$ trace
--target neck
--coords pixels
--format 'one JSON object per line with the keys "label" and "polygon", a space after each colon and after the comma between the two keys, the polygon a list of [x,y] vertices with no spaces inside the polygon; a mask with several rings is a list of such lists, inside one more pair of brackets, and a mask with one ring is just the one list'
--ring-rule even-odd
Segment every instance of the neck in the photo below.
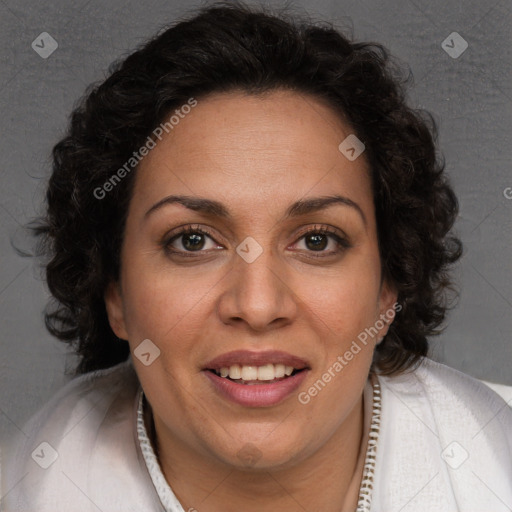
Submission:
{"label": "neck", "polygon": [[205,512],[224,512],[228,503],[230,510],[243,510],[247,512],[260,512],[264,510],[278,510],[282,512],[295,512],[307,510],[321,510],[325,512],[338,512],[348,510],[355,510],[362,473],[366,438],[363,434],[363,396],[359,400],[341,425],[319,450],[293,467],[285,469],[236,469],[192,449],[173,437],[155,416],[155,426],[159,449],[158,456],[163,473],[185,510]]}

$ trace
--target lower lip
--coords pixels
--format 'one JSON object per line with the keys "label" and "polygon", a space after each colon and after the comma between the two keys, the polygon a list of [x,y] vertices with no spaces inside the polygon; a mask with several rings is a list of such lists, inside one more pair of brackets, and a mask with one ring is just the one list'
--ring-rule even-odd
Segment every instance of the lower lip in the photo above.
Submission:
{"label": "lower lip", "polygon": [[219,376],[213,372],[206,370],[203,373],[207,376],[214,387],[222,396],[240,405],[248,407],[270,407],[278,404],[288,397],[299,387],[306,377],[308,370],[305,369],[293,375],[282,380],[267,384],[257,384],[251,385],[245,384],[241,384]]}

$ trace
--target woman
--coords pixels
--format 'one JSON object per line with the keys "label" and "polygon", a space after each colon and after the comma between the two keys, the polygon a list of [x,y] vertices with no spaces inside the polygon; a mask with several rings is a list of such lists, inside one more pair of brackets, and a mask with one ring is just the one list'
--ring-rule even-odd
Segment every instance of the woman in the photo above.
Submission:
{"label": "woman", "polygon": [[115,66],[107,80],[93,89],[73,115],[67,136],[54,147],[54,167],[47,194],[48,214],[37,229],[43,253],[50,257],[45,272],[56,306],[46,313],[50,332],[73,345],[81,358],[76,377],[24,427],[28,437],[15,442],[5,465],[3,510],[27,510],[304,511],[510,510],[512,506],[512,412],[503,399],[479,381],[428,359],[428,336],[435,334],[444,320],[451,283],[447,270],[461,255],[460,242],[449,233],[457,213],[457,201],[435,153],[435,127],[429,117],[406,106],[403,81],[381,45],[351,42],[332,28],[283,19],[234,4],[213,6],[170,28]]}

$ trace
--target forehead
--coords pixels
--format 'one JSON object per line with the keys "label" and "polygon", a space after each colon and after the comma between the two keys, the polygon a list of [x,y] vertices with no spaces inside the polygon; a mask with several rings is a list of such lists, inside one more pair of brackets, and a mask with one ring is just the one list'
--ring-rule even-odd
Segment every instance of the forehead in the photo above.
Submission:
{"label": "forehead", "polygon": [[311,193],[315,195],[330,194],[334,191],[354,196],[354,200],[368,200],[371,189],[365,154],[350,162],[339,149],[340,143],[353,133],[349,125],[332,109],[314,97],[289,91],[274,91],[266,94],[254,95],[238,92],[215,94],[197,101],[197,105],[186,114],[182,114],[170,132],[163,137],[142,161],[137,172],[135,189],[145,198],[156,201],[165,194],[180,193],[212,197],[238,202],[241,206],[253,203],[255,198],[285,202],[287,194],[295,200]]}

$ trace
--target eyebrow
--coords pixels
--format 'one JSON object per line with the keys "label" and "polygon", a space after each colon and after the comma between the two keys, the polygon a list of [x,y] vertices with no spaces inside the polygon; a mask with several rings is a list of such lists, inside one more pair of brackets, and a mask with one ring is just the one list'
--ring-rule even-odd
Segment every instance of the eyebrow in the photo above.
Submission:
{"label": "eyebrow", "polygon": [[[156,203],[144,214],[145,219],[151,214],[165,206],[171,204],[181,204],[187,208],[207,215],[220,217],[228,219],[232,218],[227,208],[221,203],[217,201],[208,199],[182,195],[171,195],[162,199]],[[283,218],[292,218],[301,216],[316,212],[335,204],[349,207],[357,211],[366,226],[367,222],[366,216],[360,206],[352,200],[344,196],[337,195],[331,196],[316,197],[299,200],[292,204],[287,210]]]}
{"label": "eyebrow", "polygon": [[160,209],[166,205],[178,203],[189,209],[210,215],[226,218],[230,218],[231,216],[228,211],[220,202],[204,198],[199,198],[191,196],[177,195],[170,195],[157,202],[145,213],[144,217],[147,218],[152,213]]}
{"label": "eyebrow", "polygon": [[315,212],[336,204],[339,205],[347,206],[357,211],[362,219],[366,227],[367,223],[367,219],[361,207],[354,201],[344,196],[338,195],[331,196],[327,196],[310,198],[298,201],[291,205],[285,214],[285,218],[295,217],[304,215]]}

